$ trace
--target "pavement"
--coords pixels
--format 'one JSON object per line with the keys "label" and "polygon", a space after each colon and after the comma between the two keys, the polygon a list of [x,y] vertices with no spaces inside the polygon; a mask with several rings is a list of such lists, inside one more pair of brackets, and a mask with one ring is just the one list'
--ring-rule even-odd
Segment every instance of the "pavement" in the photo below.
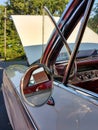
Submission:
{"label": "pavement", "polygon": [[8,62],[7,60],[7,62],[3,61],[0,61],[0,130],[12,130],[12,128],[8,118],[5,106],[3,96],[1,87],[2,81],[2,77],[4,68],[8,67],[9,65],[18,64],[26,65],[28,63],[25,61],[12,61]]}

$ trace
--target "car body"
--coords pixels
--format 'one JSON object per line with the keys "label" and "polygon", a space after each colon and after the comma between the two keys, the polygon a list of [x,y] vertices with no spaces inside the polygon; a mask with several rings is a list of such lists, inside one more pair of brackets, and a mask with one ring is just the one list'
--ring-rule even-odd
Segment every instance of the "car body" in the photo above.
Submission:
{"label": "car body", "polygon": [[[86,129],[93,130],[91,129],[97,130],[98,128],[98,84],[98,49],[98,45],[96,43],[92,43],[93,49],[90,46],[90,49],[86,48],[79,50],[79,47],[82,42],[82,38],[88,21],[89,15],[93,5],[94,0],[71,0],[66,8],[63,13],[58,23],[58,27],[54,30],[47,44],[47,46],[41,58],[40,59],[40,63],[35,64],[30,66],[18,65],[13,65],[6,68],[3,73],[3,81],[2,88],[6,107],[9,118],[13,129],[18,130],[60,130],[88,130]],[[81,22],[76,38],[74,45],[74,49],[70,49],[69,45],[67,44],[67,40],[80,20]],[[34,93],[31,103],[29,103],[29,99],[27,102],[24,92],[24,86],[29,90],[29,85],[33,84],[33,88],[32,93]],[[31,76],[34,70],[36,75],[37,71],[36,70],[40,66],[44,68],[44,71],[39,71],[37,80],[37,88],[35,93],[35,86],[31,80]],[[68,49],[65,55],[65,59],[57,61],[60,52],[64,45]],[[37,92],[41,92],[43,100],[46,93],[45,89],[48,88],[49,93],[50,91],[48,98],[43,101],[42,101],[40,96]],[[42,72],[44,75],[44,80],[41,76]],[[82,46],[88,46],[87,42]],[[49,88],[48,86],[44,83],[49,83]],[[36,92],[37,93],[39,97],[36,97]],[[29,80],[31,83],[28,84]],[[51,17],[51,14],[48,15]]]}

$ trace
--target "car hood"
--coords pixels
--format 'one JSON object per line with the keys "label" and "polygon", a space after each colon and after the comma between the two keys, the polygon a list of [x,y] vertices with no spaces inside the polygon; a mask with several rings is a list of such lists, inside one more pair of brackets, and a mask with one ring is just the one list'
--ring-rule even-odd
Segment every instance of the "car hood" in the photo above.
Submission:
{"label": "car hood", "polygon": [[[43,25],[43,20],[42,22],[43,16],[41,15],[12,15],[12,18],[16,28],[17,32],[19,36],[25,52],[27,59],[29,64],[31,64],[40,58],[41,58],[42,53],[43,55],[43,49],[44,51],[47,42],[54,28],[54,26],[48,16],[44,16],[44,28]],[[54,19],[55,19],[57,23],[59,19],[59,17],[54,17]],[[49,25],[51,26],[48,26]]]}
{"label": "car hood", "polygon": [[[72,130],[88,130],[86,129],[93,130],[91,129],[97,130],[98,128],[98,106],[90,102],[86,99],[81,97],[74,93],[70,91],[71,89],[66,86],[64,88],[60,86],[64,85],[56,82],[54,82],[54,87],[53,91],[52,96],[55,102],[55,105],[53,106],[46,104],[40,107],[36,107],[34,108],[28,105],[22,100],[21,100],[25,106],[25,107],[28,111],[29,114],[31,118],[29,119],[32,119],[40,130],[65,130],[63,129]],[[12,82],[12,86],[17,93],[20,99],[22,99],[20,91],[20,82],[21,78],[28,67],[21,65],[12,65],[14,66],[9,66],[4,72],[4,74],[6,74],[9,80],[10,81]]]}

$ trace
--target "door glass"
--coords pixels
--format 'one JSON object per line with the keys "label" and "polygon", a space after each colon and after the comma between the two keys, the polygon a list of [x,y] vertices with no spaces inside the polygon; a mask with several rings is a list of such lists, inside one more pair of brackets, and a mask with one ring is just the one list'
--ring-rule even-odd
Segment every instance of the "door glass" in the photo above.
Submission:
{"label": "door glass", "polygon": [[95,0],[95,2],[91,11],[87,25],[85,32],[82,39],[82,44],[80,44],[79,51],[77,55],[77,58],[84,58],[88,57],[88,58],[90,57],[98,54],[98,0]]}
{"label": "door glass", "polygon": [[[90,54],[91,51],[89,50],[95,49],[97,54],[98,52],[98,0],[95,0],[95,3],[94,4],[91,12],[89,18],[86,29],[81,42],[77,56],[77,58],[81,58],[86,56]],[[75,46],[75,41],[80,27],[81,21],[77,24],[77,25],[74,30],[71,34],[67,41],[67,44],[68,42],[70,49],[71,47],[71,51],[73,51]],[[66,48],[64,45],[62,49],[59,54],[56,61],[58,62],[59,61],[63,61],[67,60],[67,62],[69,58],[67,53]]]}

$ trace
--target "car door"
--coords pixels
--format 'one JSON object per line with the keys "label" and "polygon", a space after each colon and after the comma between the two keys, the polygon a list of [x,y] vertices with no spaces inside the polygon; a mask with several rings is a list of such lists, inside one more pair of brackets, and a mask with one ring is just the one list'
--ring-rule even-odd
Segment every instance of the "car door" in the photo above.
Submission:
{"label": "car door", "polygon": [[[21,104],[23,104],[23,108],[26,112],[26,115],[28,119],[28,121],[30,120],[34,126],[33,122],[34,123],[38,126],[34,129],[49,130],[61,130],[65,129],[72,130],[84,130],[82,129],[87,130],[87,129],[91,130],[93,129],[97,130],[98,126],[97,122],[98,118],[98,114],[97,107],[98,103],[97,98],[93,93],[88,93],[88,91],[84,91],[84,89],[80,89],[80,88],[73,85],[68,82],[68,80],[70,77],[70,66],[73,65],[75,57],[74,58],[76,52],[78,48],[76,48],[76,50],[74,54],[69,61],[69,64],[66,72],[64,68],[64,73],[63,77],[62,81],[58,80],[58,78],[62,78],[57,76],[55,81],[55,76],[53,84],[54,88],[51,96],[52,96],[55,103],[53,107],[48,104],[46,104],[40,107],[33,107],[27,104],[23,98],[19,87],[20,81],[22,76],[25,75],[24,67],[22,66],[16,66],[8,67],[6,71],[7,76],[10,82],[11,82],[11,86],[16,90],[18,97],[18,99],[16,95],[17,100],[21,101]],[[86,0],[82,1],[72,0],[67,8],[64,12],[59,23],[62,32],[63,32],[66,39],[68,38],[75,26],[78,22],[84,13],[87,8],[87,12],[89,12],[91,8],[89,8],[88,7],[90,1],[91,3],[90,7],[91,7],[93,1],[91,0]],[[59,34],[55,34],[55,30],[52,35],[40,62],[41,63],[49,67],[52,72],[55,62],[63,45],[62,39],[57,35]],[[81,28],[81,30],[83,29],[84,30],[86,19],[84,21],[83,28]],[[12,71],[14,75],[11,78],[10,74]],[[7,89],[11,89],[7,87],[7,81],[5,85]],[[78,33],[83,35],[83,31],[82,33]],[[72,72],[74,72],[74,69],[72,69]],[[22,117],[23,115],[21,111]],[[12,115],[15,116],[16,114]],[[88,16],[84,17],[87,18],[87,17]],[[68,73],[67,74],[67,75],[64,74]],[[81,42],[76,42],[79,43]]]}

